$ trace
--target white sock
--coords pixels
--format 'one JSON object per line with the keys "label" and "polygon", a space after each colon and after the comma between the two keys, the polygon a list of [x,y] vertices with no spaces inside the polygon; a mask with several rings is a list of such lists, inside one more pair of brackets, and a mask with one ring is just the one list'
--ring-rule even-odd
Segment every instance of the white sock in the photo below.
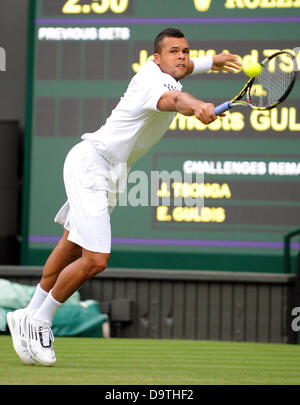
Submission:
{"label": "white sock", "polygon": [[26,310],[31,311],[33,310],[34,311],[38,309],[42,304],[48,295],[48,292],[44,291],[41,287],[40,284],[38,284],[32,297],[31,300],[26,308]]}
{"label": "white sock", "polygon": [[48,295],[47,297],[39,308],[33,315],[32,319],[35,320],[44,320],[52,322],[53,319],[55,314],[60,307],[64,303],[61,303],[54,299],[52,295],[52,290],[50,290]]}

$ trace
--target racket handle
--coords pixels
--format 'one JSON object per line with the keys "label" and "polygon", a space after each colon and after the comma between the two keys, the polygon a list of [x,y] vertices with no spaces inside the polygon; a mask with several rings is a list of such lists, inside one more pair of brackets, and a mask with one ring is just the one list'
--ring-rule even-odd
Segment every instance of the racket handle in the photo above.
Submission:
{"label": "racket handle", "polygon": [[226,101],[228,102],[225,102],[219,105],[214,109],[215,115],[218,115],[228,110],[232,107],[232,103],[230,101]]}

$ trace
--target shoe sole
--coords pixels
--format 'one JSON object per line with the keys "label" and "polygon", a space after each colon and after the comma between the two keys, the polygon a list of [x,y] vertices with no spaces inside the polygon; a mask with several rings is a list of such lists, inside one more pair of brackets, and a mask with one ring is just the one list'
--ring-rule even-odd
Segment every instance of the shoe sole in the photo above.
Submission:
{"label": "shoe sole", "polygon": [[18,351],[15,344],[14,337],[14,330],[12,317],[13,317],[12,311],[7,314],[7,320],[8,328],[9,328],[12,339],[13,347],[20,360],[25,364],[28,365],[32,365],[34,364],[34,360],[31,362],[28,361],[23,359],[18,352]]}

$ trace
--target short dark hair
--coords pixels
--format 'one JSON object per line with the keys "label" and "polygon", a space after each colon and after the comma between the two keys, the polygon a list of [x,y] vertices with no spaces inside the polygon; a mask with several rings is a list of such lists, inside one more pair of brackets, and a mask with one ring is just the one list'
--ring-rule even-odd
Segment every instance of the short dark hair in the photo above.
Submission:
{"label": "short dark hair", "polygon": [[159,33],[156,37],[154,43],[154,53],[160,53],[161,49],[161,44],[164,38],[167,37],[183,38],[185,37],[183,33],[178,29],[174,28],[167,28]]}

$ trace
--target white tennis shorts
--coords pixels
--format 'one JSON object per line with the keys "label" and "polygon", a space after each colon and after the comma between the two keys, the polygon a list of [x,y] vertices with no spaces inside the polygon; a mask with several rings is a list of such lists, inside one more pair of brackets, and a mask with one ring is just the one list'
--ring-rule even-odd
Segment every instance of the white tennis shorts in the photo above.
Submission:
{"label": "white tennis shorts", "polygon": [[54,221],[63,225],[65,229],[69,231],[68,239],[85,249],[93,252],[110,253],[111,249],[111,240],[110,209],[108,198],[108,185],[110,165],[108,161],[98,153],[88,141],[84,140],[73,147],[68,154],[65,160],[63,174],[67,200],[55,217]]}

